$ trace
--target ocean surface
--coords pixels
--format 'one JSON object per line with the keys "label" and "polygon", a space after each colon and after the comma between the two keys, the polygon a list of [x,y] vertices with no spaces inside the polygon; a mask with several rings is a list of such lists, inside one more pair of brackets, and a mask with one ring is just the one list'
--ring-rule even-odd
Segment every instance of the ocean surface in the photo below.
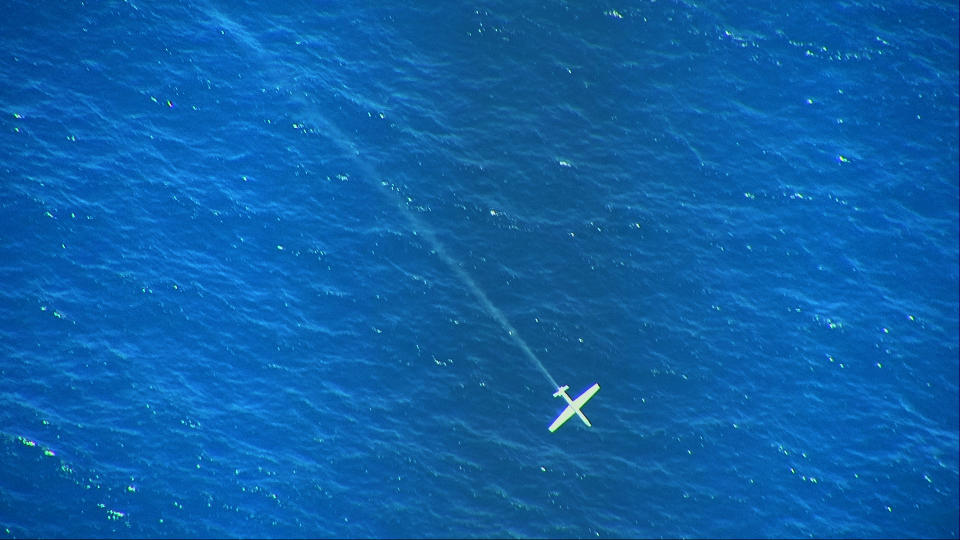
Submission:
{"label": "ocean surface", "polygon": [[[429,2],[10,1],[0,25],[0,537],[958,537],[958,485],[958,200],[958,5],[939,1],[845,1]],[[546,428],[563,408],[554,381],[575,395],[597,381],[602,389],[583,409],[593,428],[574,418],[553,434]]]}

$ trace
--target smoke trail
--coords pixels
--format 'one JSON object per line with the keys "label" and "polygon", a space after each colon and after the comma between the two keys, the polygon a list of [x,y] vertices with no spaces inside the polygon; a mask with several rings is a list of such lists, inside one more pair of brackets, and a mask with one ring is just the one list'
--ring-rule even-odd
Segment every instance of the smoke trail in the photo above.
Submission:
{"label": "smoke trail", "polygon": [[[522,337],[518,333],[504,313],[496,306],[468,272],[448,253],[445,247],[430,227],[419,219],[416,214],[390,191],[389,183],[377,181],[378,176],[373,166],[362,158],[359,150],[350,139],[341,130],[322,115],[309,115],[311,123],[317,124],[316,133],[321,134],[342,152],[353,157],[368,182],[375,182],[381,186],[381,192],[395,202],[415,233],[426,239],[430,246],[459,279],[471,292],[491,318],[497,322],[523,353],[544,376],[554,389],[560,388],[556,381]],[[211,20],[230,32],[239,43],[251,50],[268,72],[276,60],[256,35],[248,31],[243,24],[235,21],[208,3],[204,12]],[[305,111],[313,109],[308,102],[303,102]],[[293,92],[290,97],[295,100],[302,98]],[[278,74],[274,74],[277,81],[284,78]]]}

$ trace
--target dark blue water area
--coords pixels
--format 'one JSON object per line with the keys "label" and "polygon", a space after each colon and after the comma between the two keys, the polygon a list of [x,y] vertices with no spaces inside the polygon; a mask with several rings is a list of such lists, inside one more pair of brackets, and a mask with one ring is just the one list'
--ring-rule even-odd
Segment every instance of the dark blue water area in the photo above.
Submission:
{"label": "dark blue water area", "polygon": [[[15,537],[958,537],[958,487],[958,222],[958,7],[948,2],[713,2],[402,4],[207,2],[7,2],[0,29],[0,535]],[[546,428],[562,408],[550,378],[578,392],[597,381],[602,389],[584,408],[592,429],[574,418],[553,434]]]}

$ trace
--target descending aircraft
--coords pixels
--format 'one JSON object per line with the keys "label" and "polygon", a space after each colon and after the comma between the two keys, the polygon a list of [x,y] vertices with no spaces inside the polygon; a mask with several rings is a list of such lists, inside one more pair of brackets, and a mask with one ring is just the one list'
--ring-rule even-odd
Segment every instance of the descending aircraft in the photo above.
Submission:
{"label": "descending aircraft", "polygon": [[576,413],[588,427],[592,426],[590,422],[580,409],[599,389],[599,384],[595,383],[575,399],[572,400],[566,393],[570,386],[565,385],[561,387],[554,393],[554,397],[563,397],[569,405],[564,410],[554,421],[548,428],[550,432],[554,432],[570,418]]}

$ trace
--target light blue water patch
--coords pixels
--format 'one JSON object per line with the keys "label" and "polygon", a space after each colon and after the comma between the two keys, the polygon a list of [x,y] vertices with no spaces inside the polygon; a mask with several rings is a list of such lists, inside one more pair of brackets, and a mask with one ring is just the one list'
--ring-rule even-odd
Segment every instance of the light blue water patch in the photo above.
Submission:
{"label": "light blue water patch", "polygon": [[[956,537],[958,518],[958,184],[958,9],[944,4],[761,6],[648,2],[630,6],[496,3],[470,7],[271,5],[209,2],[155,5],[9,5],[3,21],[0,209],[0,526],[3,536],[310,537],[795,537]],[[585,407],[593,428],[572,421],[552,435],[546,428],[562,408],[551,378],[576,392],[598,381],[603,389]]]}

